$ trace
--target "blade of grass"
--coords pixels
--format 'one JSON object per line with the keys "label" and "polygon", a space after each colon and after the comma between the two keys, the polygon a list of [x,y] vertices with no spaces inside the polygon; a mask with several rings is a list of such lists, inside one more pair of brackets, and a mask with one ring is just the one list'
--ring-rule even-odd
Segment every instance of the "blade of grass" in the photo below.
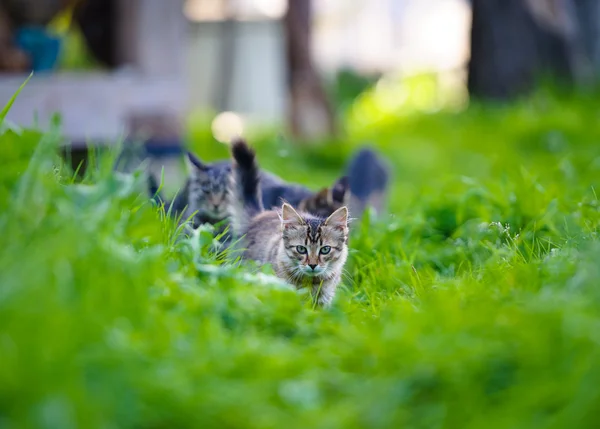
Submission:
{"label": "blade of grass", "polygon": [[4,121],[8,113],[15,101],[19,94],[29,81],[32,77],[34,73],[33,74],[33,70],[28,77],[20,86],[17,90],[9,100],[4,107],[0,112],[0,122]]}

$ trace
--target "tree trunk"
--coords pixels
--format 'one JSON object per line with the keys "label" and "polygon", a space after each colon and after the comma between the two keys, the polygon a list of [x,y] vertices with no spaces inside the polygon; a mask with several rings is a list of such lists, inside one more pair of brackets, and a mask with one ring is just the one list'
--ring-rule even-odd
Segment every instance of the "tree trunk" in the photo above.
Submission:
{"label": "tree trunk", "polygon": [[318,138],[335,133],[334,115],[313,63],[310,49],[311,33],[311,0],[295,0],[289,2],[288,9],[284,20],[287,43],[287,52],[290,126],[292,133],[295,137],[303,139]]}
{"label": "tree trunk", "polygon": [[471,58],[469,66],[468,89],[473,97],[492,99],[508,99],[527,92],[533,88],[538,77],[542,74],[547,74],[559,79],[566,83],[573,83],[584,79],[586,72],[586,58],[579,40],[579,30],[574,7],[571,0],[472,0]]}
{"label": "tree trunk", "polygon": [[119,66],[117,33],[118,23],[118,0],[86,0],[79,3],[75,9],[73,19],[78,25],[82,35],[91,54],[95,59],[108,68],[115,68]]}

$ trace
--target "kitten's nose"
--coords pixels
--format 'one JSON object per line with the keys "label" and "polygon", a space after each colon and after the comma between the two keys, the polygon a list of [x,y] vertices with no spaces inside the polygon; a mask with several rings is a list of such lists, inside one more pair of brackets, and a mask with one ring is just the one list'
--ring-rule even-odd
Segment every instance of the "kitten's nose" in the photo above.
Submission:
{"label": "kitten's nose", "polygon": [[314,271],[315,267],[316,269],[317,264],[308,264],[310,268]]}
{"label": "kitten's nose", "polygon": [[213,204],[213,209],[214,211],[218,211],[219,209],[219,205],[217,204]]}

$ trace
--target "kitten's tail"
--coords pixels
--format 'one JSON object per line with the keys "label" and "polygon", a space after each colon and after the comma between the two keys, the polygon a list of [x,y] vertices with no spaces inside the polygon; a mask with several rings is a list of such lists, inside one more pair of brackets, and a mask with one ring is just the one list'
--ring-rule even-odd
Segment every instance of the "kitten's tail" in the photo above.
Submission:
{"label": "kitten's tail", "polygon": [[347,173],[351,196],[350,209],[353,216],[360,217],[365,209],[369,206],[373,207],[377,213],[381,213],[384,209],[386,204],[386,195],[389,184],[390,177],[388,165],[385,162],[372,148],[364,147],[351,159],[347,169]]}
{"label": "kitten's tail", "polygon": [[231,149],[233,160],[231,191],[231,197],[229,203],[233,232],[237,235],[243,235],[246,231],[246,227],[251,219],[256,215],[264,210],[262,202],[262,198],[260,186],[260,172],[255,153],[243,139],[237,139],[231,142]]}

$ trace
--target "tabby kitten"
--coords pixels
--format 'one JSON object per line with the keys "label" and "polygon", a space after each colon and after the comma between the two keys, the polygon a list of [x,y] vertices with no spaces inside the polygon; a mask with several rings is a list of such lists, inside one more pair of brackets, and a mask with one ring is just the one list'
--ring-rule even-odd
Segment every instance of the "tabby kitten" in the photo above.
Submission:
{"label": "tabby kitten", "polygon": [[191,221],[193,228],[197,228],[204,223],[216,224],[227,219],[228,215],[227,197],[229,177],[231,170],[230,162],[225,161],[209,164],[202,163],[198,158],[191,153],[187,153],[186,160],[188,167],[189,175],[183,188],[176,196],[172,202],[163,201],[159,193],[158,186],[154,177],[149,174],[148,181],[149,190],[153,199],[159,204],[164,204],[166,212],[170,210],[172,215],[184,222],[192,216]]}
{"label": "tabby kitten", "polygon": [[190,173],[185,189],[187,198],[187,206],[186,213],[184,217],[187,218],[195,213],[192,224],[195,229],[202,223],[209,223],[214,224],[222,221],[226,219],[228,215],[227,195],[228,191],[228,185],[231,168],[230,164],[225,161],[218,162],[210,164],[203,164],[194,154],[188,153],[187,160],[188,166]]}
{"label": "tabby kitten", "polygon": [[333,299],[348,253],[347,245],[348,231],[348,211],[346,207],[339,208],[325,219],[305,213],[299,213],[291,205],[284,203],[280,211],[276,210],[265,211],[261,200],[260,173],[253,150],[241,139],[232,143],[233,167],[231,197],[230,202],[231,220],[234,233],[239,237],[243,237],[241,243],[245,249],[243,254],[244,258],[271,264],[278,276],[292,284],[298,289],[308,287],[314,300],[321,306],[329,306]]}
{"label": "tabby kitten", "polygon": [[350,193],[348,177],[344,176],[337,181],[331,188],[324,188],[320,191],[300,201],[297,206],[299,210],[310,213],[319,217],[326,217],[331,214],[336,210],[344,206],[348,206],[350,199]]}
{"label": "tabby kitten", "polygon": [[343,206],[347,206],[350,199],[350,191],[348,178],[345,176],[339,179],[332,187],[324,188],[317,192],[312,191],[302,186],[284,182],[269,173],[261,173],[261,180],[262,200],[264,208],[280,208],[283,203],[286,202],[304,212],[307,212],[319,217],[327,217],[335,211]]}

